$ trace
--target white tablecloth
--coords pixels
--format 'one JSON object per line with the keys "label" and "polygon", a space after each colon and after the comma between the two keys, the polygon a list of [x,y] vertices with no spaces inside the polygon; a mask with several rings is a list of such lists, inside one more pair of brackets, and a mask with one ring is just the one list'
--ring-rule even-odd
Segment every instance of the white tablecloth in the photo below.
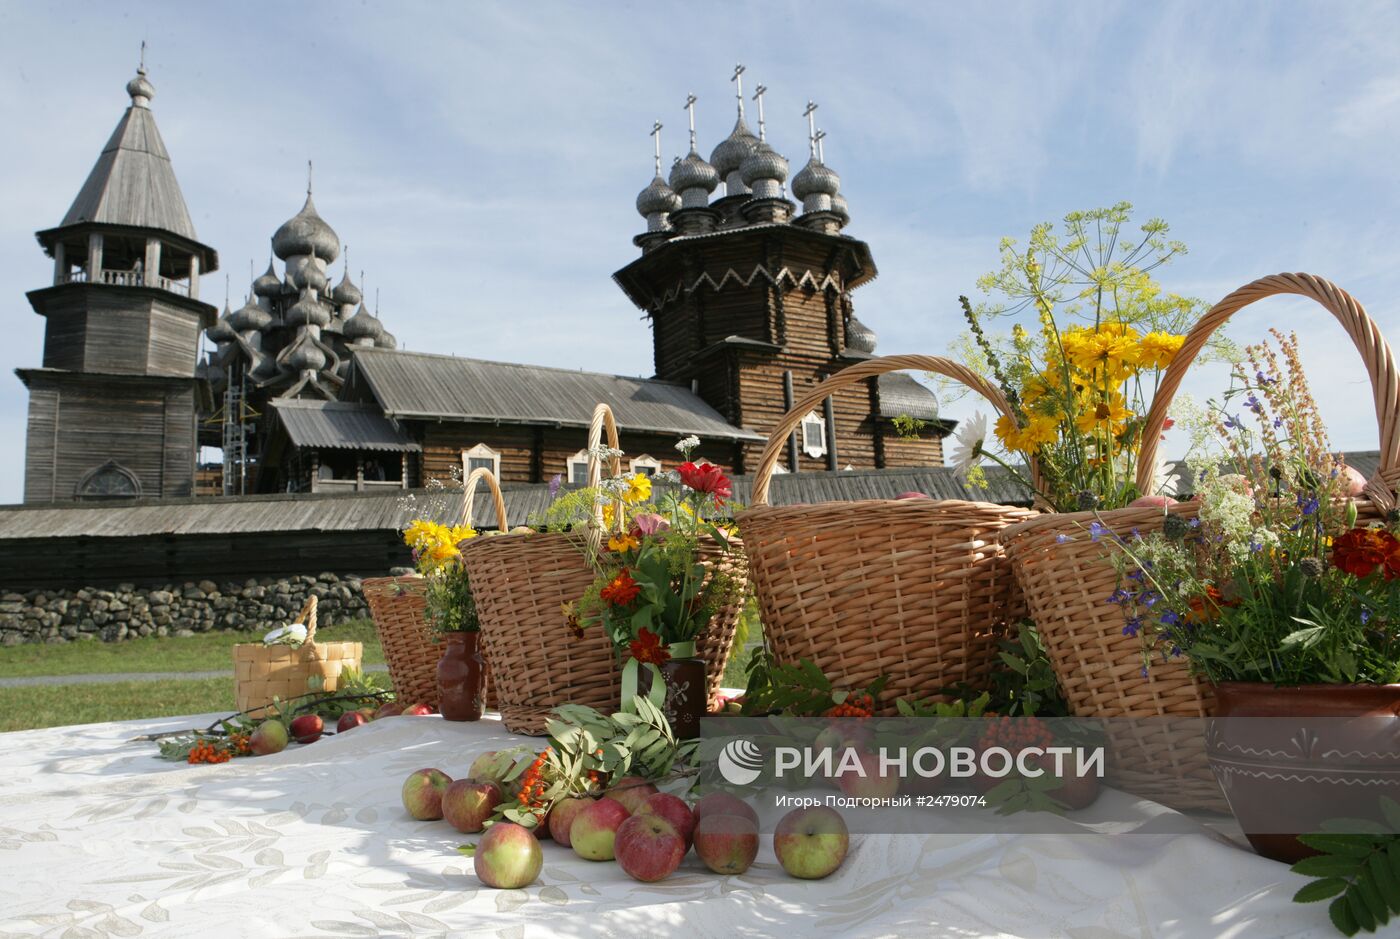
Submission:
{"label": "white tablecloth", "polygon": [[[127,743],[136,734],[207,724],[212,716],[70,727],[0,735],[0,936],[540,936],[976,936],[1161,937],[1330,935],[1324,903],[1301,907],[1289,899],[1305,880],[1208,832],[1159,836],[857,835],[845,865],[826,881],[788,879],[765,843],[754,867],[744,876],[714,876],[690,854],[677,874],[659,884],[634,883],[615,864],[587,862],[546,840],[543,876],[527,890],[484,889],[455,847],[468,839],[441,822],[415,822],[401,809],[399,786],[410,771],[431,765],[461,775],[478,752],[519,742],[494,720],[462,725],[434,717],[389,719],[280,754],[209,766],[159,761],[152,743]],[[1144,816],[1162,809],[1143,802]]]}

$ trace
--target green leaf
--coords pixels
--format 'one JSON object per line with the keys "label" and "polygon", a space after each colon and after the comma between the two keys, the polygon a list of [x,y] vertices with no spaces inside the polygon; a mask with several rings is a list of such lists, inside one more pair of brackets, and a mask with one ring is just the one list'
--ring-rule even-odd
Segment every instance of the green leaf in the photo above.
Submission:
{"label": "green leaf", "polygon": [[[1323,636],[1324,630],[1322,626],[1311,626],[1288,634],[1280,642],[1280,648],[1286,650],[1296,647],[1308,649],[1319,642]],[[1302,619],[1298,622],[1307,622]]]}
{"label": "green leaf", "polygon": [[1354,883],[1343,896],[1359,928],[1368,932],[1374,932],[1377,924],[1375,918],[1371,912],[1368,905]]}
{"label": "green leaf", "polygon": [[1381,925],[1389,921],[1389,908],[1377,887],[1366,871],[1358,878],[1354,885],[1376,922]]}
{"label": "green leaf", "polygon": [[473,857],[476,849],[476,843],[468,843],[457,847],[457,852],[468,857]]}
{"label": "green leaf", "polygon": [[1391,799],[1383,796],[1380,800],[1381,809],[1386,821],[1394,833],[1400,833],[1400,804]]}
{"label": "green leaf", "polygon": [[1027,674],[1029,667],[1024,659],[1009,652],[1004,651],[999,653],[1000,659],[1017,672],[1023,675]]}
{"label": "green leaf", "polygon": [[1363,861],[1359,859],[1325,854],[1303,859],[1292,866],[1291,871],[1305,876],[1322,878],[1339,877],[1349,878],[1354,876],[1360,871]]}
{"label": "green leaf", "polygon": [[1344,892],[1348,886],[1348,882],[1340,878],[1327,878],[1309,883],[1294,894],[1293,901],[1297,903],[1308,903],[1321,901],[1338,895]]}
{"label": "green leaf", "polygon": [[1373,843],[1366,835],[1356,834],[1307,834],[1299,836],[1299,840],[1308,847],[1334,855],[1363,859],[1369,856],[1373,849]]}
{"label": "green leaf", "polygon": [[1400,838],[1388,844],[1386,848],[1386,854],[1393,872],[1398,880],[1400,877]]}
{"label": "green leaf", "polygon": [[1350,905],[1345,895],[1334,900],[1329,906],[1329,916],[1333,924],[1339,932],[1348,937],[1353,936],[1358,932],[1359,926],[1351,911]]}
{"label": "green leaf", "polygon": [[1386,906],[1393,912],[1400,914],[1400,881],[1395,876],[1383,852],[1377,849],[1370,857],[1367,862],[1368,873]]}

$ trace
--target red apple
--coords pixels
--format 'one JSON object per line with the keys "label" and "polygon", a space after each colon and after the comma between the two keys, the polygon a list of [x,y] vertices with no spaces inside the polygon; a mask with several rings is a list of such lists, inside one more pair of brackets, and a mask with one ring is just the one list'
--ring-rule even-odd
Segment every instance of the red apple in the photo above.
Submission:
{"label": "red apple", "polygon": [[833,809],[825,806],[796,809],[784,816],[777,825],[774,835],[774,851],[781,865],[789,875],[802,879],[822,879],[841,866],[849,847],[849,833],[841,815]]}
{"label": "red apple", "polygon": [[425,704],[417,703],[403,710],[402,714],[406,716],[426,716],[434,713],[431,707]]}
{"label": "red apple", "polygon": [[711,871],[722,874],[741,874],[747,871],[755,859],[759,848],[759,836],[757,824],[747,817],[715,814],[709,814],[696,825],[693,836],[696,854]]}
{"label": "red apple", "polygon": [[476,847],[473,858],[475,873],[486,886],[502,889],[516,889],[526,887],[535,881],[542,869],[543,853],[537,839],[525,827],[509,822],[496,822],[487,830]]}
{"label": "red apple", "polygon": [[266,755],[279,752],[287,746],[289,739],[286,726],[278,719],[270,719],[262,722],[254,731],[249,740],[249,747],[252,754],[257,755]]}
{"label": "red apple", "polygon": [[866,798],[889,798],[897,794],[900,784],[900,776],[893,774],[885,774],[882,769],[879,755],[869,752],[858,753],[859,770],[852,768],[836,774],[840,789],[847,796]]}
{"label": "red apple", "polygon": [[1348,465],[1343,467],[1342,476],[1342,492],[1349,497],[1359,497],[1363,494],[1367,481],[1366,477],[1354,467]]}
{"label": "red apple", "polygon": [[336,733],[343,733],[358,726],[369,723],[369,718],[359,711],[346,711],[339,719],[336,726]]}
{"label": "red apple", "polygon": [[500,788],[494,781],[466,778],[453,781],[444,791],[441,798],[442,815],[458,832],[469,833],[480,832],[496,807],[505,800]]}
{"label": "red apple", "polygon": [[553,805],[548,816],[548,828],[550,836],[554,841],[564,847],[571,847],[570,830],[578,814],[595,800],[585,797],[569,797],[561,800]]}
{"label": "red apple", "polygon": [[631,815],[624,805],[610,798],[602,798],[594,801],[577,813],[569,830],[570,844],[577,855],[590,860],[613,860],[615,856],[614,845],[617,828]]}
{"label": "red apple", "polygon": [[402,800],[405,808],[413,818],[421,820],[434,820],[443,818],[442,799],[444,793],[452,781],[446,774],[435,768],[417,770],[406,779],[401,790]]}
{"label": "red apple", "polygon": [[641,813],[628,818],[618,827],[615,837],[615,855],[620,867],[631,877],[642,882],[660,881],[675,871],[687,850],[685,840],[665,818],[657,814]]}
{"label": "red apple", "polygon": [[324,724],[321,716],[314,714],[304,714],[298,716],[291,721],[290,732],[293,739],[302,744],[308,744],[321,738],[324,731]]}
{"label": "red apple", "polygon": [[658,792],[657,788],[644,778],[639,777],[627,776],[614,781],[604,795],[620,803],[631,813],[635,813],[650,796]]}
{"label": "red apple", "polygon": [[671,794],[659,792],[648,797],[633,815],[655,814],[667,820],[682,838],[688,851],[691,845],[695,822],[694,816],[690,808],[684,800]]}
{"label": "red apple", "polygon": [[397,702],[390,701],[383,704],[374,712],[374,719],[378,720],[383,718],[401,715],[404,709],[403,705]]}
{"label": "red apple", "polygon": [[747,818],[753,822],[756,827],[760,822],[756,811],[745,802],[729,793],[716,790],[705,795],[697,802],[692,811],[697,825],[708,815],[731,815]]}

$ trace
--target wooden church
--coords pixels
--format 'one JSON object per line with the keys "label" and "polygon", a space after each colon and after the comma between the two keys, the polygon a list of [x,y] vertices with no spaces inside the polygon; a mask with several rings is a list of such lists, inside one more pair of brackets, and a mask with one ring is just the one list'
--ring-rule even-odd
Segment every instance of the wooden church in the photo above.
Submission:
{"label": "wooden church", "polygon": [[[634,239],[642,254],[612,276],[651,323],[655,377],[646,379],[403,351],[345,271],[334,285],[331,270],[343,246],[311,199],[272,235],[270,262],[239,309],[219,311],[199,300],[199,276],[217,269],[217,253],[198,241],[150,108],[154,90],[143,68],[126,88],[132,102],[61,224],[36,235],[54,262],[54,283],[27,296],[47,322],[43,366],[18,372],[30,391],[25,502],[299,492],[356,492],[424,486],[459,474],[462,461],[495,469],[506,484],[582,479],[586,428],[595,402],[607,402],[616,414],[631,470],[652,473],[674,466],[678,437],[699,436],[698,455],[736,474],[752,470],[770,429],[796,398],[825,377],[875,353],[875,334],[854,315],[852,292],[877,274],[868,244],[843,233],[850,219],[837,174],[826,165],[809,106],[808,162],[788,181],[789,163],[768,143],[759,90],[757,135],[746,124],[740,70],[736,70],[738,113],[733,130],[704,160],[697,148],[692,97],[689,151],[662,176],[659,124],[655,129],[655,176],[636,199],[647,230]],[[951,422],[940,420],[934,394],[908,375],[894,374],[838,394],[807,416],[788,442],[782,469],[790,473],[939,466]],[[200,445],[221,450],[222,464],[196,468]],[[201,330],[213,349],[200,359]]]}

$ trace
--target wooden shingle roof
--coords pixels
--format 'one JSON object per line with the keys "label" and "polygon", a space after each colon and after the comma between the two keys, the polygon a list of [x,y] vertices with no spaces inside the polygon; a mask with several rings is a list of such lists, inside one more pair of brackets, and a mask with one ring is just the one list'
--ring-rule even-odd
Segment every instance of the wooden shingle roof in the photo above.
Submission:
{"label": "wooden shingle roof", "polygon": [[373,405],[347,402],[300,399],[279,399],[271,402],[274,413],[293,446],[327,449],[377,450],[403,452],[420,452],[421,446],[410,439],[404,429]]}

